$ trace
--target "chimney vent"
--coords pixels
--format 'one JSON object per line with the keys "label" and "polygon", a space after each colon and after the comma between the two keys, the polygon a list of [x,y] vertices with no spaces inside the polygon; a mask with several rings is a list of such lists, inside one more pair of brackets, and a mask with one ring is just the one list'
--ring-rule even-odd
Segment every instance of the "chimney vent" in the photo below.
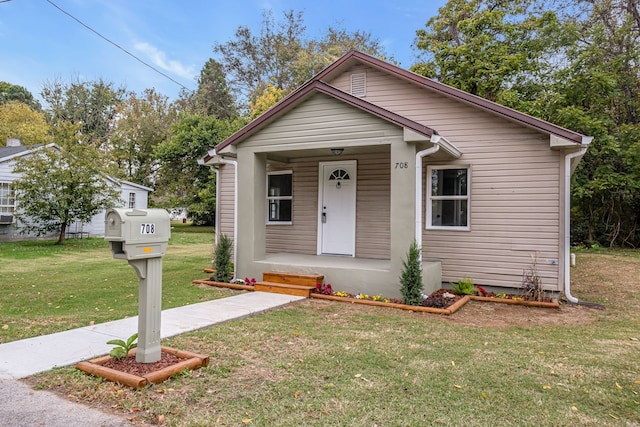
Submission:
{"label": "chimney vent", "polygon": [[7,138],[6,142],[6,146],[9,147],[17,147],[22,146],[20,139],[14,138]]}

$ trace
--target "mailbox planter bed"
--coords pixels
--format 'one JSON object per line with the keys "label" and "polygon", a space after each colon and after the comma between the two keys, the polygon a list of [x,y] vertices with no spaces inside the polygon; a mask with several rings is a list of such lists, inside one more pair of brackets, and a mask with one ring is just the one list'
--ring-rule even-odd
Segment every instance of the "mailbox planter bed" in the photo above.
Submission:
{"label": "mailbox planter bed", "polygon": [[422,306],[408,305],[396,302],[375,301],[367,299],[360,299],[353,297],[347,296],[327,295],[319,293],[312,293],[311,296],[313,298],[334,301],[374,306],[386,307],[410,311],[431,313],[445,315],[450,315],[456,312],[470,300],[468,296],[458,296],[452,304],[447,307],[441,308]]}
{"label": "mailbox planter bed", "polygon": [[106,380],[137,389],[143,388],[150,384],[158,384],[178,374],[186,369],[193,370],[208,365],[210,357],[162,346],[160,361],[151,363],[140,363],[135,360],[136,348],[130,352],[128,357],[120,359],[115,359],[110,356],[105,356],[76,364],[76,368],[88,374],[102,378]]}

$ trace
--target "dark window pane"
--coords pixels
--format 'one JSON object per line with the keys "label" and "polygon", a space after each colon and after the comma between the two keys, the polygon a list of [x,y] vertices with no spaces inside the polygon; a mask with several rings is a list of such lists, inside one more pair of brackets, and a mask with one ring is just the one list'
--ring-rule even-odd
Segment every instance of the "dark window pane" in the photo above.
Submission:
{"label": "dark window pane", "polygon": [[431,177],[432,190],[432,195],[437,196],[463,196],[467,195],[467,169],[433,169]]}
{"label": "dark window pane", "polygon": [[283,221],[284,222],[290,222],[292,219],[292,200],[269,200],[269,205],[268,220],[271,222]]}
{"label": "dark window pane", "polygon": [[432,200],[432,226],[452,226],[467,227],[467,200]]}
{"label": "dark window pane", "polygon": [[292,196],[292,174],[278,174],[276,175],[268,175],[269,182],[268,187],[268,196],[273,197]]}

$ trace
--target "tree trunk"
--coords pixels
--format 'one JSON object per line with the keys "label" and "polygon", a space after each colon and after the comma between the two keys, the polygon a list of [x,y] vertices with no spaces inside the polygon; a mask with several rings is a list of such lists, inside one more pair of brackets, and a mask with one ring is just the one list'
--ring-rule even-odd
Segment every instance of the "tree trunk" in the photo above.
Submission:
{"label": "tree trunk", "polygon": [[56,243],[57,244],[63,244],[66,232],[67,224],[68,223],[64,222],[61,224],[60,233],[58,239]]}

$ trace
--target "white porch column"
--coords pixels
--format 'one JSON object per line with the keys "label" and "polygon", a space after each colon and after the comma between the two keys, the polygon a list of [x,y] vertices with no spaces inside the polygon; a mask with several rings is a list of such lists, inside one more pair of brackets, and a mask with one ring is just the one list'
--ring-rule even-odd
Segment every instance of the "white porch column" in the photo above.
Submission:
{"label": "white porch column", "polygon": [[391,269],[394,277],[398,279],[402,270],[402,262],[405,258],[415,234],[415,174],[416,148],[414,144],[408,144],[401,140],[391,144],[391,205],[390,209],[391,243]]}
{"label": "white porch column", "polygon": [[237,254],[236,277],[257,277],[258,272],[253,270],[254,261],[265,259],[266,211],[266,154],[257,154],[249,150],[238,149],[237,155],[238,163],[238,207]]}

